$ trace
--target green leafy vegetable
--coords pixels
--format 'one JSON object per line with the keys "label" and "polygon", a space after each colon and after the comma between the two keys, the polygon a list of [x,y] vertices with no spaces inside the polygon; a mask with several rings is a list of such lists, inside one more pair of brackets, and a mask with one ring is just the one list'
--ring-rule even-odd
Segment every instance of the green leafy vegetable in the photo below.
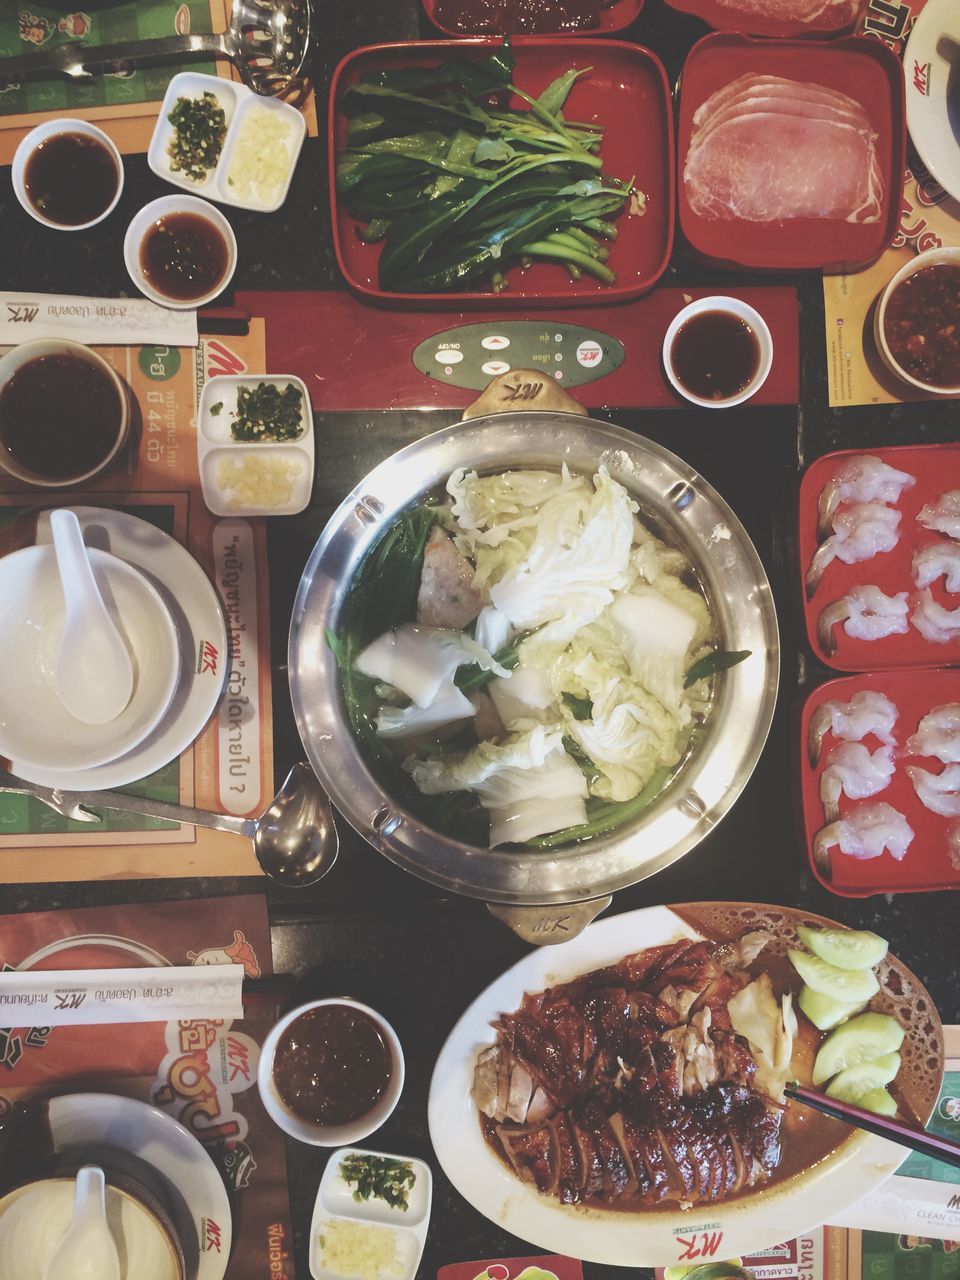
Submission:
{"label": "green leafy vegetable", "polygon": [[406,1211],[409,1207],[408,1194],[415,1184],[416,1176],[411,1163],[384,1156],[350,1153],[343,1158],[340,1167],[341,1176],[353,1189],[353,1199],[361,1203],[372,1198],[382,1200],[392,1207]]}
{"label": "green leafy vegetable", "polygon": [[237,390],[237,408],[231,427],[231,436],[237,442],[280,442],[294,439],[300,436],[303,430],[302,414],[303,399],[301,390],[291,383],[282,391],[276,384],[263,381],[253,388],[240,385]]}
{"label": "green leafy vegetable", "polygon": [[211,416],[218,417],[223,408],[223,402],[221,401],[211,406],[209,411]]}
{"label": "green leafy vegetable", "polygon": [[581,721],[590,720],[593,714],[593,702],[587,698],[582,698],[565,691],[562,695],[562,700],[576,720]]}
{"label": "green leafy vegetable", "polygon": [[197,182],[203,181],[219,160],[226,132],[225,113],[214,93],[207,91],[199,98],[179,97],[167,118],[174,130],[168,147],[171,171]]}
{"label": "green leafy vegetable", "polygon": [[717,650],[701,658],[690,667],[685,674],[683,687],[688,688],[698,681],[735,666],[750,656],[751,651],[733,651]]}
{"label": "green leafy vegetable", "polygon": [[608,834],[632,821],[650,805],[663,788],[673,771],[663,767],[656,770],[644,788],[632,800],[619,802],[589,801],[587,805],[588,822],[580,826],[568,828],[529,840],[525,843],[530,847],[538,849],[550,849],[565,844]]}

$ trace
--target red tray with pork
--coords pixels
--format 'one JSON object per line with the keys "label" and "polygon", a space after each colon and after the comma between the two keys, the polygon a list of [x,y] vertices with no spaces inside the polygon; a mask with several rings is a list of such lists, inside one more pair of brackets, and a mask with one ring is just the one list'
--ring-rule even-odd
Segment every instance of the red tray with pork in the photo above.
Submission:
{"label": "red tray with pork", "polygon": [[865,6],[865,0],[666,0],[670,7],[699,18],[717,30],[759,36],[801,38],[836,34],[850,29]]}

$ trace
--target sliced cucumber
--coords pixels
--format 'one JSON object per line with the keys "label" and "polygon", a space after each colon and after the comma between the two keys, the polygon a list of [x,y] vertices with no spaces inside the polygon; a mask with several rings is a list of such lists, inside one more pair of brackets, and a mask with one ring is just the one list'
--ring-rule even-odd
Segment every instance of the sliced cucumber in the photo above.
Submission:
{"label": "sliced cucumber", "polygon": [[867,1094],[890,1083],[895,1078],[900,1066],[900,1056],[896,1053],[891,1053],[845,1069],[835,1076],[826,1090],[827,1096],[856,1104]]}
{"label": "sliced cucumber", "polygon": [[905,1036],[904,1028],[891,1016],[868,1012],[853,1018],[832,1032],[820,1047],[813,1069],[812,1082],[817,1086],[844,1069],[870,1061],[899,1049]]}
{"label": "sliced cucumber", "polygon": [[879,984],[871,969],[850,970],[834,967],[819,957],[791,949],[788,953],[791,962],[805,983],[815,991],[840,1001],[858,1002],[862,1005],[872,998],[879,990]]}
{"label": "sliced cucumber", "polygon": [[816,929],[800,924],[797,928],[798,936],[810,951],[832,966],[847,970],[857,970],[874,967],[886,956],[888,948],[888,942],[873,932],[835,929]]}
{"label": "sliced cucumber", "polygon": [[892,1117],[897,1114],[897,1105],[893,1098],[885,1088],[879,1087],[871,1090],[861,1096],[857,1105],[878,1115]]}
{"label": "sliced cucumber", "polygon": [[841,1001],[815,991],[805,984],[801,989],[798,1001],[800,1009],[815,1026],[822,1031],[829,1031],[859,1011],[863,1006],[863,1001]]}

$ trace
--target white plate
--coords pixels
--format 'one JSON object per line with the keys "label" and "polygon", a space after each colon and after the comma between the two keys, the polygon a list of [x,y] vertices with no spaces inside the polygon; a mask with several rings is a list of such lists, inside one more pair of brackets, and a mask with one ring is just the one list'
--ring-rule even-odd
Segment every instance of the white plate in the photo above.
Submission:
{"label": "white plate", "polygon": [[[230,517],[293,515],[303,511],[309,503],[314,480],[315,444],[312,411],[307,387],[301,379],[292,375],[219,375],[204,382],[198,409],[197,441],[198,463],[204,501],[213,514]],[[300,390],[302,399],[300,436],[283,442],[246,443],[233,440],[230,433],[239,387],[255,387],[262,383],[270,383],[280,387],[292,384]],[[245,507],[239,510],[228,507],[228,493],[219,484],[217,470],[222,460],[232,456],[238,458],[253,457],[286,459],[298,468],[289,502],[277,507]],[[223,406],[216,415],[211,412],[213,406],[219,403]]]}
{"label": "white plate", "polygon": [[[350,1147],[339,1150],[328,1161],[318,1191],[310,1230],[309,1251],[310,1271],[315,1280],[346,1280],[346,1274],[322,1267],[319,1235],[326,1223],[338,1219],[394,1229],[397,1239],[397,1250],[404,1270],[397,1280],[413,1280],[417,1272],[426,1240],[432,1201],[432,1175],[428,1165],[417,1157],[402,1156]],[[408,1162],[415,1172],[416,1180],[409,1193],[407,1210],[393,1207],[381,1200],[355,1201],[351,1187],[340,1175],[340,1167],[344,1158],[350,1154],[377,1155]]]}
{"label": "white plate", "polygon": [[[202,73],[185,72],[175,75],[169,82],[147,153],[148,165],[155,174],[174,185],[217,202],[259,212],[271,212],[280,208],[286,199],[306,132],[306,123],[301,113],[287,103],[258,95],[245,86]],[[258,107],[283,116],[293,125],[293,131],[286,145],[288,160],[287,178],[277,196],[271,201],[240,200],[232,192],[226,179],[238,129],[245,115]],[[226,133],[220,158],[203,181],[195,181],[171,170],[168,149],[174,130],[168,118],[179,96],[198,97],[208,91],[214,93],[225,113]]]}
{"label": "white plate", "polygon": [[952,54],[954,88],[958,101],[951,120],[947,91],[951,75],[951,62],[943,43],[948,40],[960,47],[960,6],[956,0],[928,0],[912,27],[904,54],[907,124],[913,144],[930,173],[949,195],[960,201],[960,65],[960,48]]}
{"label": "white plate", "polygon": [[[205,572],[185,548],[164,532],[140,518],[116,510],[76,506],[75,510],[88,545],[106,550],[141,570],[163,598],[178,631],[182,671],[171,704],[157,728],[134,750],[118,759],[89,770],[51,772],[13,763],[12,773],[41,785],[82,790],[104,790],[126,785],[144,778],[180,755],[197,737],[217,706],[227,672],[227,635],[219,599]],[[43,545],[52,542],[47,512],[39,517],[36,542]]]}
{"label": "white plate", "polygon": [[[725,1258],[757,1252],[831,1219],[885,1181],[908,1155],[906,1149],[867,1134],[856,1134],[820,1165],[814,1174],[794,1178],[743,1199],[693,1207],[690,1211],[671,1210],[624,1213],[565,1206],[518,1181],[495,1155],[482,1135],[470,1089],[477,1052],[492,1042],[491,1022],[502,1012],[517,1009],[523,995],[616,961],[633,952],[681,938],[701,936],[667,907],[654,907],[600,920],[570,942],[535,950],[497,979],[470,1005],[452,1031],[437,1060],[429,1093],[428,1116],[431,1140],[443,1171],[463,1197],[498,1226],[541,1248],[598,1263],[628,1266],[666,1266],[703,1257]],[[784,909],[780,918],[814,918]]]}
{"label": "white plate", "polygon": [[48,1116],[54,1151],[68,1156],[72,1149],[101,1148],[131,1157],[149,1166],[159,1179],[158,1197],[170,1210],[188,1264],[186,1280],[223,1280],[230,1254],[232,1234],[232,1217],[226,1190],[217,1168],[198,1140],[169,1115],[139,1100],[110,1094],[67,1094],[50,1100]]}

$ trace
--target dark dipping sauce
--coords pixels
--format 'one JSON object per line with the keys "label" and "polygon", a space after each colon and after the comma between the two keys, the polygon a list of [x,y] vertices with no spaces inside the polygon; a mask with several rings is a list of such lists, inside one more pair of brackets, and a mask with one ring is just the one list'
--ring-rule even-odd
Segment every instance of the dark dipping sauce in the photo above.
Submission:
{"label": "dark dipping sauce", "polygon": [[911,376],[930,386],[954,388],[960,386],[960,265],[939,263],[918,270],[894,289],[887,302],[884,319],[884,336],[893,359]]}
{"label": "dark dipping sauce", "polygon": [[27,159],[23,176],[27,197],[35,209],[49,220],[64,226],[79,226],[99,218],[113,201],[119,187],[120,177],[114,156],[101,141],[88,135],[68,132],[54,135],[39,143]]}
{"label": "dark dipping sauce", "polygon": [[206,296],[222,281],[227,268],[229,253],[225,237],[209,219],[197,213],[183,212],[163,216],[148,228],[141,245],[140,267],[149,283],[160,293],[177,301],[189,301]]}
{"label": "dark dipping sauce", "polygon": [[717,310],[697,313],[681,325],[673,339],[670,352],[674,374],[685,389],[701,399],[721,401],[732,398],[745,390],[755,378],[760,366],[760,346],[756,334],[746,322],[732,312]]}
{"label": "dark dipping sauce", "polygon": [[444,28],[464,33],[532,34],[593,29],[600,26],[600,13],[612,4],[614,0],[436,0],[436,19]]}
{"label": "dark dipping sauce", "polygon": [[278,1093],[285,1104],[300,1117],[324,1125],[338,1125],[352,1122],[367,1114],[379,1101],[389,1084],[393,1071],[391,1050],[378,1025],[364,1012],[341,1005],[325,1005],[306,1012],[295,1020],[280,1039],[275,1053],[273,1073]]}
{"label": "dark dipping sauce", "polygon": [[83,476],[101,466],[116,443],[122,423],[123,407],[114,382],[98,366],[78,356],[64,354],[39,356],[14,371],[0,389],[0,450],[21,468],[43,479],[58,480]]}

